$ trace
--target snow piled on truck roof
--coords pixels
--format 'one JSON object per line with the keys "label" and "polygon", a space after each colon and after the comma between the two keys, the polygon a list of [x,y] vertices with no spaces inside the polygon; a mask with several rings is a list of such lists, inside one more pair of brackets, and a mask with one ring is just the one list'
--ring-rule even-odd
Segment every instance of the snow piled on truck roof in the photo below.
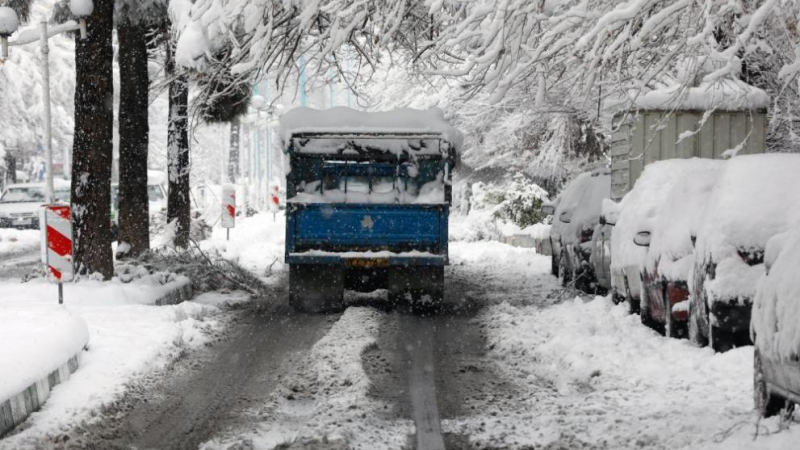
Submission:
{"label": "snow piled on truck roof", "polygon": [[459,152],[463,143],[463,135],[460,131],[448,124],[441,109],[435,107],[425,110],[406,108],[402,108],[390,111],[374,112],[366,112],[344,107],[335,107],[323,110],[305,107],[298,107],[288,111],[280,117],[279,135],[281,139],[281,144],[285,147],[293,135],[304,133],[364,133],[375,134],[398,133],[431,134],[441,135],[444,140],[448,142]]}

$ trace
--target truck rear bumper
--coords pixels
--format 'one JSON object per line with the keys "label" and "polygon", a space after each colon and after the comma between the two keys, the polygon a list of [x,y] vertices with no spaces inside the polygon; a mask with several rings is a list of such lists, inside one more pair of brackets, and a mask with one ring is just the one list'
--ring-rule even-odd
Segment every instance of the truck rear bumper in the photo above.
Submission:
{"label": "truck rear bumper", "polygon": [[397,253],[385,252],[345,253],[320,252],[312,251],[313,252],[291,253],[286,255],[286,264],[313,264],[336,265],[357,268],[375,268],[399,266],[444,266],[449,264],[448,257],[444,255],[427,254],[422,252]]}

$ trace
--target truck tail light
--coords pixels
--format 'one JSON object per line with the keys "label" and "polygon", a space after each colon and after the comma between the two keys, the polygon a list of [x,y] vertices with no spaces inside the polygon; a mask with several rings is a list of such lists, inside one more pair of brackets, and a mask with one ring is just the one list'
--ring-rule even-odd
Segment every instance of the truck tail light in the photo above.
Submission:
{"label": "truck tail light", "polygon": [[583,243],[591,241],[593,237],[594,231],[593,229],[584,229],[581,231],[580,238],[580,242]]}

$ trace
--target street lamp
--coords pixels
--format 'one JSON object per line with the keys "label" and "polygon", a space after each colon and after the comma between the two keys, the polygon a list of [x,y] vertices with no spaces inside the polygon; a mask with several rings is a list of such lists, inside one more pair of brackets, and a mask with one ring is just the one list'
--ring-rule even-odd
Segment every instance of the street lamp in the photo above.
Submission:
{"label": "street lamp", "polygon": [[16,32],[19,26],[19,20],[15,11],[11,8],[7,6],[0,6],[0,44],[2,48],[2,58],[8,58],[8,37],[15,32]]}
{"label": "street lamp", "polygon": [[70,0],[70,10],[74,16],[75,16],[79,19],[79,23],[81,35],[81,39],[85,40],[87,37],[87,25],[86,18],[90,16],[93,12],[94,6],[92,0]]}
{"label": "street lamp", "polygon": [[80,20],[80,24],[73,21],[68,21],[49,29],[47,20],[43,20],[40,24],[38,32],[34,29],[22,30],[14,41],[8,42],[6,38],[18,30],[18,19],[14,10],[8,7],[0,7],[0,33],[3,43],[3,58],[7,57],[7,45],[18,46],[40,41],[43,63],[43,97],[45,121],[46,161],[47,178],[46,183],[46,198],[48,203],[53,203],[54,199],[53,174],[52,136],[52,126],[50,96],[49,38],[62,33],[81,30],[81,39],[87,39],[86,24],[86,18],[93,12],[94,6],[92,0],[70,0],[70,11]]}

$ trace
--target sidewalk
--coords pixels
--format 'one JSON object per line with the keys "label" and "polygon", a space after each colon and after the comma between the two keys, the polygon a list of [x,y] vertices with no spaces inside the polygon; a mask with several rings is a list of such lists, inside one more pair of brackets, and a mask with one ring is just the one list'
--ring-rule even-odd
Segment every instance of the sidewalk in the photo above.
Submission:
{"label": "sidewalk", "polygon": [[[153,274],[125,283],[116,279],[106,282],[85,280],[64,285],[65,305],[57,305],[57,286],[40,278],[24,284],[17,281],[0,282],[0,328],[3,332],[0,344],[0,421],[10,414],[15,426],[19,421],[19,411],[33,412],[25,429],[0,441],[0,448],[26,447],[26,441],[52,433],[89,417],[91,412],[112,401],[125,390],[127,384],[142,376],[166,366],[189,349],[203,345],[222,327],[213,317],[222,310],[209,301],[203,304],[187,301],[174,305],[156,306],[157,303],[171,303],[185,298],[188,278]],[[56,376],[61,383],[68,379],[67,385],[57,387]],[[5,415],[3,405],[12,412]],[[35,412],[47,398],[47,403]]]}

